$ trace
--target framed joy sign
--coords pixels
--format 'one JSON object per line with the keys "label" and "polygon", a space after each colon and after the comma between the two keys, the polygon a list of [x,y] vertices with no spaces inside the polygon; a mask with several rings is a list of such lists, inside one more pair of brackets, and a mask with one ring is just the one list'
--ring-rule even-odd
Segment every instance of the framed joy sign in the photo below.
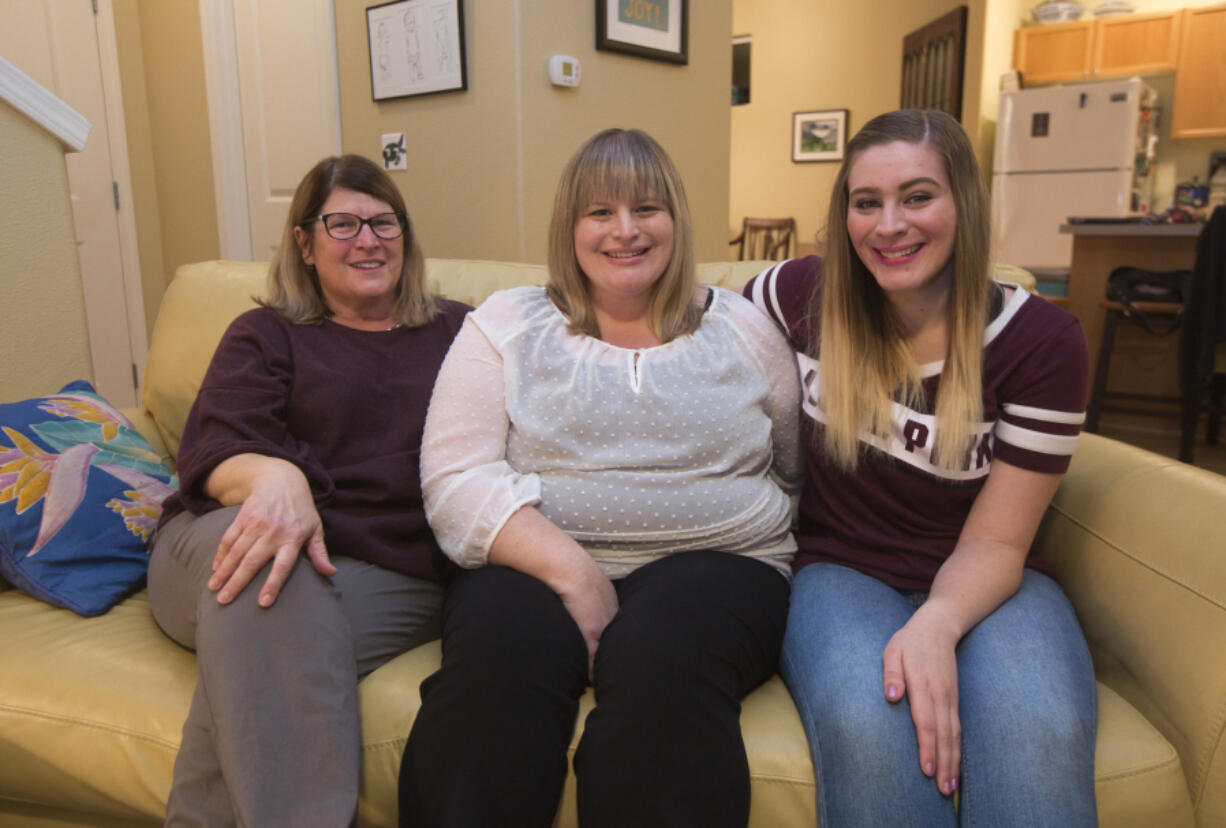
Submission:
{"label": "framed joy sign", "polygon": [[688,64],[688,0],[597,0],[596,7],[597,36],[596,45],[598,50],[619,52],[646,58],[680,64]]}

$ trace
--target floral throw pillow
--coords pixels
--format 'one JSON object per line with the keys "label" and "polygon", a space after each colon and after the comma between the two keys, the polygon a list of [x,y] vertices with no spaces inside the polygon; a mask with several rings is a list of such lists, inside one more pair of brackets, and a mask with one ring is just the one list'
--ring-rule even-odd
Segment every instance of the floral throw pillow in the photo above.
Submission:
{"label": "floral throw pillow", "polygon": [[100,615],[144,584],[151,538],[161,513],[161,502],[176,489],[178,481],[133,425],[86,382],[77,380],[51,396],[0,405],[0,572],[12,585],[37,598],[85,616]]}

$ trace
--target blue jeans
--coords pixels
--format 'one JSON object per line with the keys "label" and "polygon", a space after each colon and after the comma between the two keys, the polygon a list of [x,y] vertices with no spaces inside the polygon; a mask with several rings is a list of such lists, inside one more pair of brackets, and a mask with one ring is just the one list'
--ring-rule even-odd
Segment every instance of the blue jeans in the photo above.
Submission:
{"label": "blue jeans", "polygon": [[848,567],[818,563],[802,568],[794,581],[781,667],[804,724],[817,776],[817,806],[820,828],[896,825],[936,826],[960,824],[994,826],[1095,826],[1094,757],[1096,722],[1096,685],[1088,649],[1070,603],[1054,580],[1027,569],[1019,591],[963,637],[957,648],[959,707],[962,735],[958,809],[920,769],[917,740],[907,700],[892,705],[884,697],[882,653],[893,634],[906,623],[926,595],[905,594]]}

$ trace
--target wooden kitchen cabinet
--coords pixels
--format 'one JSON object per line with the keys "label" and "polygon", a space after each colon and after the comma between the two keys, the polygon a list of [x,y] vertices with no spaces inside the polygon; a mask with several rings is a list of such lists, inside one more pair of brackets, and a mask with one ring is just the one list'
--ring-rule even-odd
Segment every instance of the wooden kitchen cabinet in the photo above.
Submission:
{"label": "wooden kitchen cabinet", "polygon": [[1093,56],[1093,21],[1074,21],[1072,22],[1023,27],[1015,30],[1014,45],[1014,68],[1020,70],[1025,85],[1030,86],[1089,78]]}
{"label": "wooden kitchen cabinet", "polygon": [[1176,70],[1183,16],[1179,10],[1152,13],[1124,15],[1056,24],[1028,26],[1015,30],[1014,68],[1020,70],[1026,85],[1039,85],[1051,83],[1168,72]]}
{"label": "wooden kitchen cabinet", "polygon": [[1100,18],[1094,21],[1096,32],[1092,70],[1094,77],[1128,76],[1143,74],[1155,74],[1176,71],[1183,15],[1178,10],[1164,12],[1123,15]]}
{"label": "wooden kitchen cabinet", "polygon": [[1226,4],[1183,9],[1183,35],[1177,63],[1171,129],[1171,138],[1209,138],[1226,136],[1226,29]]}

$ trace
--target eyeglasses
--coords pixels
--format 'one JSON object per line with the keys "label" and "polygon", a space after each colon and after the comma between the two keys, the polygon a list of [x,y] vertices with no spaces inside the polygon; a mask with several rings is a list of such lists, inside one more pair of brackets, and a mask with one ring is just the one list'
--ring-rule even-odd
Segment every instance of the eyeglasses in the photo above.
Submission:
{"label": "eyeglasses", "polygon": [[351,213],[339,212],[318,216],[311,220],[322,222],[328,235],[337,240],[352,240],[360,234],[363,225],[369,225],[375,236],[384,240],[393,240],[403,235],[405,226],[404,218],[396,213],[390,212],[377,214],[368,218],[362,218]]}

